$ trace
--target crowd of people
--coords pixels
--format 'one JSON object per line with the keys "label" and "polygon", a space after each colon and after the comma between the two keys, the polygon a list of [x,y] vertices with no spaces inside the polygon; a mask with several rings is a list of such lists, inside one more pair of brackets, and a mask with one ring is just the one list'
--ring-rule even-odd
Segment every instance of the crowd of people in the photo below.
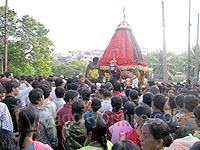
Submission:
{"label": "crowd of people", "polygon": [[50,76],[51,77],[41,76],[36,77],[13,75],[13,72],[5,72],[0,79],[0,149],[5,150],[53,150],[51,149],[59,150],[63,149],[68,150],[141,150],[200,150],[200,86],[187,82],[183,84],[178,83],[174,84],[155,83],[154,81],[148,81],[145,86],[125,86],[117,80],[113,80],[105,82],[99,82],[93,83],[86,79],[82,76],[69,78]]}

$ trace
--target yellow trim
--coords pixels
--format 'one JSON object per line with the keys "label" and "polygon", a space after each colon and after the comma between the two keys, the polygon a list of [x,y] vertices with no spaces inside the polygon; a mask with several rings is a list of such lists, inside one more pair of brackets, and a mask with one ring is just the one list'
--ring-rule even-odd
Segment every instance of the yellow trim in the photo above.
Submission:
{"label": "yellow trim", "polygon": [[122,25],[118,27],[118,29],[123,28],[129,28],[130,30],[130,27],[125,25],[125,26]]}
{"label": "yellow trim", "polygon": [[[144,67],[139,65],[137,66],[118,66],[121,70],[125,70],[134,69],[138,69],[145,72],[153,72],[153,69],[152,68]],[[109,66],[100,66],[100,69],[103,70],[109,70]]]}

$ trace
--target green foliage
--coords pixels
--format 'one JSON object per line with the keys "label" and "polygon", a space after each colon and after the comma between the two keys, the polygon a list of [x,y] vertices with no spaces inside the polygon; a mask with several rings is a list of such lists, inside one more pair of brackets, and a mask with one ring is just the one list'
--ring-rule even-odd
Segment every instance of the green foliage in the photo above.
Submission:
{"label": "green foliage", "polygon": [[[26,75],[34,75],[32,76],[41,75],[50,75],[52,74],[50,62],[52,59],[50,55],[52,50],[51,51],[50,46],[53,46],[53,42],[47,37],[49,30],[46,29],[45,26],[31,17],[27,15],[20,18],[18,17],[16,12],[9,10],[9,30],[8,53],[8,70],[12,70],[15,74]],[[4,7],[0,7],[0,22],[3,26],[4,20]],[[1,52],[0,55],[4,54],[3,53],[3,40],[0,40],[0,48]],[[0,27],[0,35],[4,36],[4,29]]]}
{"label": "green foliage", "polygon": [[[173,78],[177,72],[182,72],[184,76],[185,75],[187,74],[188,56],[186,52],[179,54],[172,53],[168,52],[167,55],[167,61],[168,75],[173,81]],[[146,55],[144,55],[144,59],[145,59],[147,63],[150,68],[153,68],[153,73],[156,74],[163,74],[163,60],[162,51],[158,52],[152,51],[154,52],[149,53]],[[193,47],[192,51],[191,49],[191,66],[190,64],[191,77],[195,76],[194,75],[195,59],[195,57],[196,47]],[[198,59],[200,55],[200,47],[199,49],[199,54]]]}
{"label": "green foliage", "polygon": [[52,70],[55,76],[56,75],[63,75],[67,77],[71,77],[81,74],[83,74],[84,76],[87,65],[87,62],[79,60],[75,60],[75,61],[68,62],[63,64],[58,62],[53,62],[52,65]]}

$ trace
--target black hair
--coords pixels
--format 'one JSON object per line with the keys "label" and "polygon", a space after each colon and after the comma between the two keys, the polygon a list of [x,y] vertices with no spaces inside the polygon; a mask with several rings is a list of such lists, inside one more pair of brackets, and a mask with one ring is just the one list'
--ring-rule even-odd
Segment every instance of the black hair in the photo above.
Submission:
{"label": "black hair", "polygon": [[34,77],[30,76],[27,76],[26,80],[29,84],[30,83],[33,81],[34,81]]}
{"label": "black hair", "polygon": [[164,112],[164,108],[166,101],[165,96],[162,94],[159,93],[157,94],[153,97],[153,105],[162,112]]}
{"label": "black hair", "polygon": [[198,89],[192,89],[188,91],[189,96],[190,94],[196,96],[198,98],[199,98],[199,94],[197,90]]}
{"label": "black hair", "polygon": [[26,80],[27,78],[27,76],[22,75],[21,78],[21,80]]}
{"label": "black hair", "polygon": [[48,85],[44,84],[42,84],[38,87],[43,90],[44,94],[44,97],[45,99],[49,97],[51,90]]}
{"label": "black hair", "polygon": [[140,149],[137,145],[132,142],[128,140],[123,140],[118,142],[117,142],[113,145],[112,150],[140,150]]}
{"label": "black hair", "polygon": [[19,81],[21,81],[21,76],[20,75],[16,75],[13,77]]}
{"label": "black hair", "polygon": [[78,101],[74,101],[72,104],[72,113],[74,117],[75,122],[77,122],[78,123],[82,117],[85,110],[85,106],[82,100],[76,100]]}
{"label": "black hair", "polygon": [[173,112],[174,108],[176,108],[175,100],[175,96],[170,96],[169,99],[169,104],[171,111],[171,113],[172,117],[174,113]]}
{"label": "black hair", "polygon": [[43,89],[37,88],[33,89],[29,92],[29,97],[30,101],[33,105],[37,105],[40,100],[43,96],[44,92],[41,90]]}
{"label": "black hair", "polygon": [[171,121],[169,124],[168,122],[168,124],[170,128],[171,135],[172,135],[174,140],[180,138],[182,138],[188,135],[189,135],[189,131],[184,127],[179,124],[179,123]]}
{"label": "black hair", "polygon": [[32,87],[35,88],[40,88],[38,87],[42,84],[37,80],[34,80],[32,84]]}
{"label": "black hair", "polygon": [[118,82],[114,82],[113,85],[114,91],[120,91],[121,93],[121,84]]}
{"label": "black hair", "polygon": [[0,93],[6,93],[6,90],[2,84],[0,82]]}
{"label": "black hair", "polygon": [[111,82],[106,82],[105,87],[108,91],[112,91],[113,90],[113,86]]}
{"label": "black hair", "polygon": [[110,91],[106,90],[103,94],[104,98],[112,97],[112,93]]}
{"label": "black hair", "polygon": [[15,137],[10,133],[6,130],[2,129],[0,129],[0,150],[16,150],[17,145],[17,141]]}
{"label": "black hair", "polygon": [[94,98],[93,97],[91,106],[93,111],[93,112],[97,112],[101,107],[101,100],[98,98]]}
{"label": "black hair", "polygon": [[35,108],[30,106],[28,107],[27,107],[21,110],[21,112],[19,114],[19,120],[18,125],[20,138],[19,141],[19,146],[21,150],[23,148],[24,138],[25,138],[27,133],[33,132],[37,132],[35,130],[35,126],[36,126],[38,122],[39,124],[39,110],[38,110]]}
{"label": "black hair", "polygon": [[101,83],[100,81],[101,85],[100,88],[105,88],[103,89],[107,90],[106,87],[105,83]]}
{"label": "black hair", "polygon": [[143,97],[143,103],[144,103],[151,107],[151,105],[153,98],[153,93],[149,92],[148,92],[144,94]]}
{"label": "black hair", "polygon": [[56,97],[59,98],[63,98],[65,94],[66,91],[65,90],[62,86],[58,86],[57,88],[56,86],[55,93]]}
{"label": "black hair", "polygon": [[129,97],[129,94],[131,90],[134,90],[131,88],[126,88],[125,93],[126,96]]}
{"label": "black hair", "polygon": [[132,100],[137,100],[138,98],[138,91],[137,91],[134,89],[130,91],[129,96],[131,99]]}
{"label": "black hair", "polygon": [[43,76],[38,76],[38,81],[41,82],[45,79],[44,78]]}
{"label": "black hair", "polygon": [[172,142],[173,142],[172,138],[170,134],[170,129],[168,125],[162,120],[158,118],[153,118],[155,119],[150,119],[146,121],[143,125],[143,126],[147,126],[150,132],[154,138],[154,139],[159,140],[159,139],[163,139],[164,143],[163,144],[164,147],[169,147]]}
{"label": "black hair", "polygon": [[106,90],[107,89],[101,88],[99,89],[98,90],[99,94],[103,95]]}
{"label": "black hair", "polygon": [[122,98],[119,96],[115,96],[111,98],[111,104],[113,108],[113,112],[117,112],[121,109],[122,105]]}
{"label": "black hair", "polygon": [[53,77],[49,76],[47,79],[48,82],[50,83],[54,81]]}
{"label": "black hair", "polygon": [[200,121],[200,106],[196,106],[193,111],[194,113],[195,118],[199,121]]}
{"label": "black hair", "polygon": [[171,89],[174,93],[174,95],[176,91],[175,88],[171,87],[167,89],[167,91],[168,93]]}
{"label": "black hair", "polygon": [[181,88],[179,92],[179,94],[185,94],[183,95],[188,94],[188,89],[184,87],[185,88]]}
{"label": "black hair", "polygon": [[87,133],[92,132],[91,141],[96,141],[100,142],[104,150],[107,150],[107,139],[106,135],[107,131],[107,125],[104,119],[100,116],[93,116],[95,117],[90,117],[85,120],[85,126]]}
{"label": "black hair", "polygon": [[12,72],[10,71],[8,71],[4,73],[4,77],[5,75],[8,79],[9,76],[11,76]]}
{"label": "black hair", "polygon": [[153,85],[151,88],[151,92],[155,95],[155,94],[160,93],[160,90],[157,85]]}
{"label": "black hair", "polygon": [[63,82],[64,84],[62,77],[61,79],[60,77],[55,80],[55,85],[56,87],[61,86],[62,86]]}
{"label": "black hair", "polygon": [[176,106],[181,107],[179,108],[183,108],[183,104],[184,96],[183,94],[180,94],[175,97],[175,102]]}
{"label": "black hair", "polygon": [[95,85],[93,85],[89,88],[91,88],[91,93],[95,93],[96,89],[97,91],[97,86]]}
{"label": "black hair", "polygon": [[195,143],[194,143],[190,149],[191,150],[200,150],[200,141],[199,141]]}
{"label": "black hair", "polygon": [[151,109],[148,105],[144,104],[140,105],[135,108],[135,113],[136,115],[141,117],[141,118],[145,120],[149,118],[150,118],[151,114]]}
{"label": "black hair", "polygon": [[155,81],[151,80],[148,80],[147,82],[150,87],[154,85],[155,85]]}
{"label": "black hair", "polygon": [[134,120],[135,108],[136,106],[134,102],[130,101],[126,102],[126,104],[124,106],[123,113],[124,111],[124,116],[125,120],[127,120],[133,128],[134,126]]}
{"label": "black hair", "polygon": [[126,103],[127,102],[129,101],[128,97],[124,95],[122,97],[121,95],[122,100],[122,104],[123,108]]}
{"label": "black hair", "polygon": [[67,79],[67,84],[68,84],[72,83],[73,79],[72,77],[68,78]]}
{"label": "black hair", "polygon": [[82,100],[89,100],[90,99],[90,95],[91,93],[87,88],[83,88],[85,89],[81,90],[81,94]]}
{"label": "black hair", "polygon": [[77,98],[79,94],[77,91],[73,90],[70,90],[66,91],[66,93],[64,99],[67,104],[69,101],[69,100],[73,100],[76,96]]}
{"label": "black hair", "polygon": [[77,83],[72,82],[72,83],[68,85],[70,87],[67,89],[76,90],[77,90],[79,86]]}
{"label": "black hair", "polygon": [[198,105],[198,98],[196,96],[192,95],[188,95],[184,97],[184,103],[185,109],[189,112],[193,112],[193,109],[196,108],[194,107]]}
{"label": "black hair", "polygon": [[98,57],[94,57],[93,60],[93,62],[98,62],[99,58]]}
{"label": "black hair", "polygon": [[8,80],[10,81],[6,81],[5,86],[5,88],[7,93],[11,93],[14,87],[15,88],[16,88],[20,86],[20,84],[15,80]]}

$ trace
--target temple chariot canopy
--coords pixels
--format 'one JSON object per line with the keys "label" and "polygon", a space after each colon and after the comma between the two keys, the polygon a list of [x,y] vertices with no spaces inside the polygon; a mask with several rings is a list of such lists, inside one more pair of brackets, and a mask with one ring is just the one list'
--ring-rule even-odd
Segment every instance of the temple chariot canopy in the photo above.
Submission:
{"label": "temple chariot canopy", "polygon": [[124,20],[123,22],[119,24],[106,49],[104,52],[103,56],[101,57],[99,61],[100,69],[105,71],[110,69],[113,65],[115,65],[121,70],[129,70],[136,69],[140,70],[144,72],[152,72],[152,69],[147,67],[149,66],[147,64],[145,61],[142,56],[140,49],[130,27],[130,25]]}

